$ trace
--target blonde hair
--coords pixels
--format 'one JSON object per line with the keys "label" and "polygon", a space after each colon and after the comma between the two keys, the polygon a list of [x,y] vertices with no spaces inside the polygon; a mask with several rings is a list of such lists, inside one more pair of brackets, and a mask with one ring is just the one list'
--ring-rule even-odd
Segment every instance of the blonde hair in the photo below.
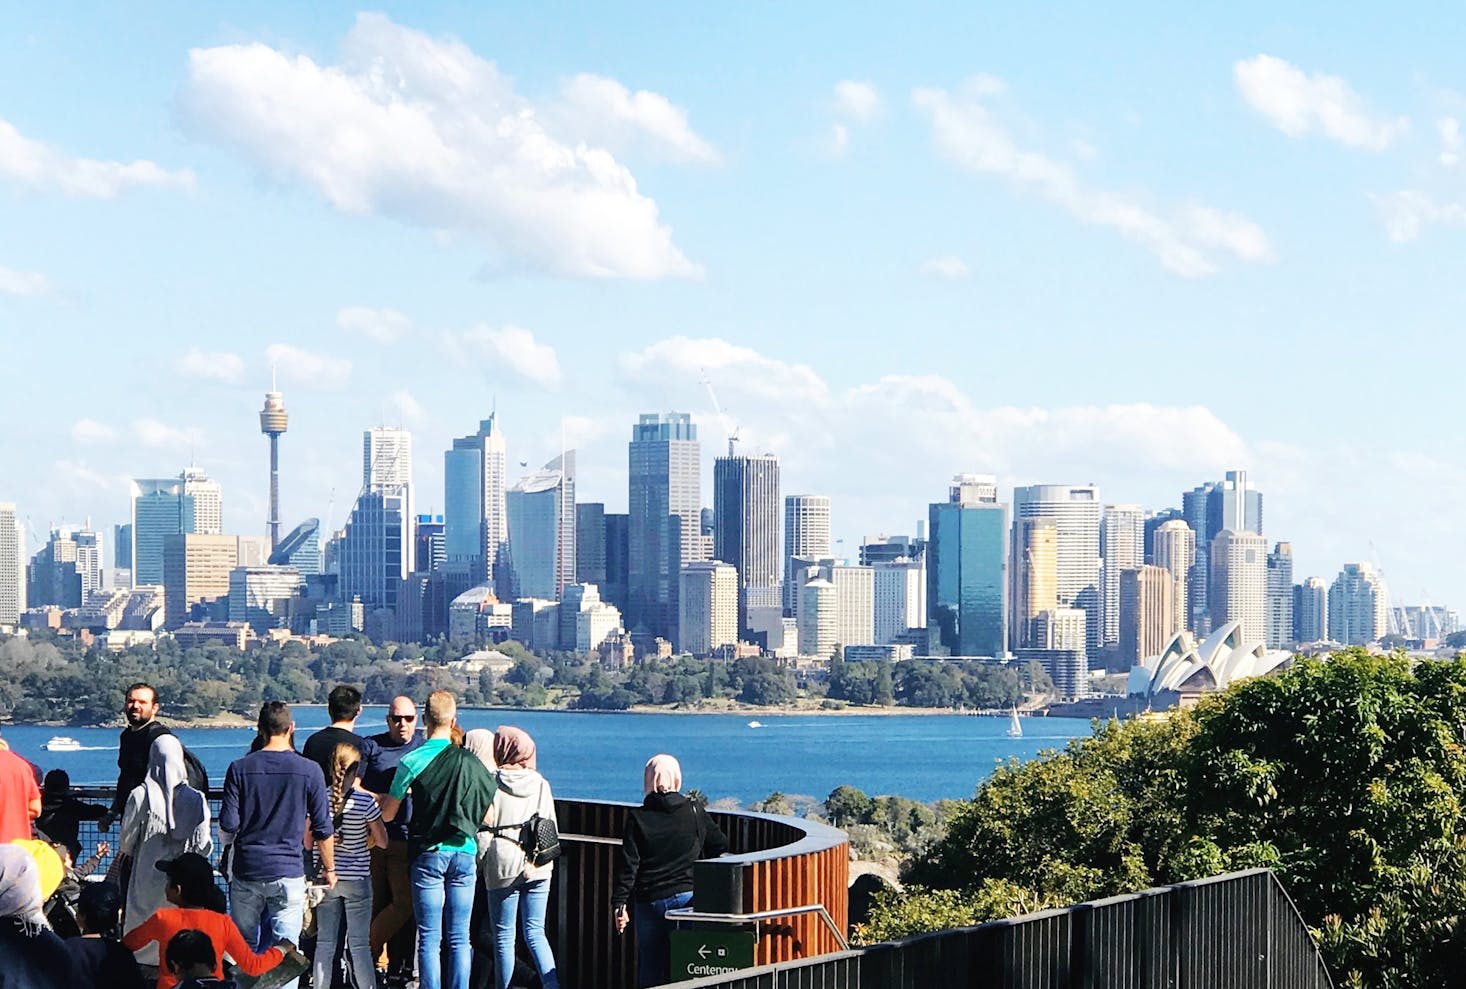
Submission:
{"label": "blonde hair", "polygon": [[429,729],[451,725],[456,716],[456,701],[452,693],[446,690],[437,690],[428,695],[424,708],[424,715],[425,725]]}
{"label": "blonde hair", "polygon": [[348,743],[338,743],[333,753],[332,766],[333,770],[330,781],[329,803],[334,828],[340,828],[345,812],[345,806],[360,768],[361,754],[356,747]]}

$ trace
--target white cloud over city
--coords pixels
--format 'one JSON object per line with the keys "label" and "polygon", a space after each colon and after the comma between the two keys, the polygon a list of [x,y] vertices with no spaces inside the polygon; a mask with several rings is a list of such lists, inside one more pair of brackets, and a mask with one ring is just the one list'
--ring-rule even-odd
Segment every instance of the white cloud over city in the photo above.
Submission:
{"label": "white cloud over city", "polygon": [[336,319],[337,325],[346,332],[360,335],[380,344],[392,344],[411,332],[414,324],[410,317],[399,311],[389,308],[373,308],[359,305],[345,307],[338,311]]}
{"label": "white cloud over city", "polygon": [[[701,270],[678,249],[654,201],[642,192],[630,170],[586,135],[556,133],[539,107],[516,90],[513,80],[462,42],[404,27],[379,14],[361,14],[341,44],[342,60],[334,66],[257,42],[193,49],[178,102],[186,131],[236,153],[276,181],[304,184],[345,214],[379,214],[413,226],[469,236],[487,252],[491,267],[577,277],[650,279],[698,276]],[[625,95],[595,78],[570,89],[581,104],[613,105],[616,127],[637,129],[688,152],[709,150],[693,143],[675,108],[649,93]]]}
{"label": "white cloud over city", "polygon": [[36,192],[56,192],[70,197],[111,199],[133,188],[192,189],[195,184],[194,174],[188,169],[171,170],[149,160],[113,161],[76,157],[46,142],[24,135],[10,122],[0,118],[0,179]]}
{"label": "white cloud over city", "polygon": [[236,384],[242,379],[246,365],[239,355],[229,352],[207,352],[197,348],[193,348],[175,361],[175,368],[179,374],[191,378],[216,381],[228,384]]}
{"label": "white cloud over city", "polygon": [[494,327],[482,324],[466,330],[445,335],[445,343],[451,353],[479,362],[484,370],[491,375],[504,367],[514,374],[549,389],[558,386],[561,378],[560,364],[554,348],[536,339],[533,331],[515,326]]}
{"label": "white cloud over city", "polygon": [[271,366],[278,381],[331,388],[338,388],[345,385],[352,373],[352,362],[348,359],[310,351],[290,344],[276,343],[267,347],[265,353],[266,362]]}

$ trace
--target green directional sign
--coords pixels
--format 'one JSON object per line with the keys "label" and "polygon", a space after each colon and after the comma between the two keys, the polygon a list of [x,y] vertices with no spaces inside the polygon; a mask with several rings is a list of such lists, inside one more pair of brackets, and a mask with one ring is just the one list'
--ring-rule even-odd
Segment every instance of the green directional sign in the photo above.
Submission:
{"label": "green directional sign", "polygon": [[753,932],[734,928],[714,928],[694,930],[675,930],[670,933],[671,979],[675,982],[734,972],[754,965],[755,936]]}

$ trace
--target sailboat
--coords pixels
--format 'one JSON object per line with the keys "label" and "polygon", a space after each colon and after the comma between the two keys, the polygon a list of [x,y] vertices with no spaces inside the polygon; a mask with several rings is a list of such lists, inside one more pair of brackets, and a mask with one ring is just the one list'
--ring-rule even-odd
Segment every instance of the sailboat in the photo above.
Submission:
{"label": "sailboat", "polygon": [[1011,738],[1019,738],[1023,736],[1022,727],[1015,706],[1011,709],[1010,724],[1006,731],[1006,735]]}

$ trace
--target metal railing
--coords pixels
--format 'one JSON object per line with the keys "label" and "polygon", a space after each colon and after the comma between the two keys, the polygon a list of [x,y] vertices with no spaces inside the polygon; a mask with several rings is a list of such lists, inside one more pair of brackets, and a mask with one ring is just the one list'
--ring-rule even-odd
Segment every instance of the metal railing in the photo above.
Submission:
{"label": "metal railing", "polygon": [[984,989],[1309,989],[1331,989],[1333,984],[1305,923],[1275,875],[1258,868],[984,924],[885,943],[802,962],[765,966],[729,975],[677,983],[681,989],[914,989],[931,986],[980,986]]}

